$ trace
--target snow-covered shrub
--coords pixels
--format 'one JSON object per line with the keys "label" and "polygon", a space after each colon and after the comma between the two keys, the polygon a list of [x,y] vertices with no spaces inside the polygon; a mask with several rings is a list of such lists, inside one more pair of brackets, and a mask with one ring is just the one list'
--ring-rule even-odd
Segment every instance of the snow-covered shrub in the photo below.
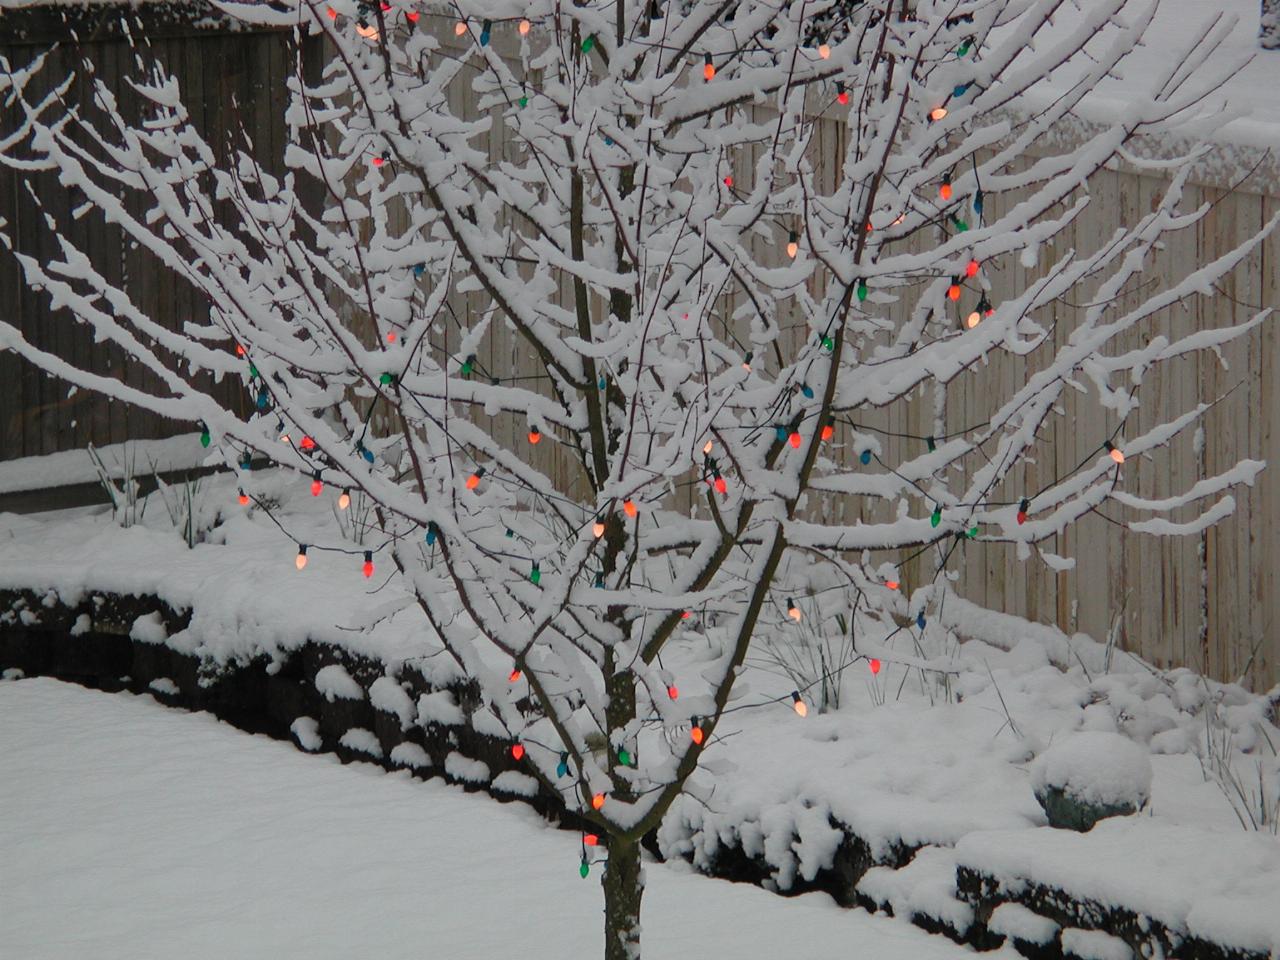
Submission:
{"label": "snow-covered shrub", "polygon": [[1085,731],[1072,734],[1053,744],[1034,761],[1030,770],[1033,790],[1052,826],[1087,831],[1100,819],[1133,814],[1143,808],[1149,800],[1152,780],[1152,769],[1148,751],[1120,734],[1094,731]]}

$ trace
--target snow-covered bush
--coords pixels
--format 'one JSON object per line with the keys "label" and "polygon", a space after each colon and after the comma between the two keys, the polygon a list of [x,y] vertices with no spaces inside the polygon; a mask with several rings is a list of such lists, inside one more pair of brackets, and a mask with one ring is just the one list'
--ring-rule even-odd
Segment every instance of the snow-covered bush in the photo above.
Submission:
{"label": "snow-covered bush", "polygon": [[1052,744],[1031,765],[1032,787],[1052,826],[1085,831],[1105,817],[1130,815],[1142,809],[1150,798],[1152,769],[1148,750],[1119,734],[1084,730]]}
{"label": "snow-covered bush", "polygon": [[[82,210],[97,208],[202,304],[176,332],[142,311],[59,231],[49,261],[18,256],[27,282],[150,373],[147,390],[74,366],[0,319],[0,345],[74,384],[203,428],[244,485],[243,501],[265,510],[252,457],[273,459],[342,510],[362,490],[379,528],[369,542],[292,543],[282,519],[281,576],[305,570],[308,548],[354,552],[353,575],[393,574],[475,695],[453,709],[478,731],[510,739],[513,761],[607,839],[606,957],[639,957],[640,839],[659,823],[710,748],[752,642],[802,622],[809,597],[822,597],[880,632],[922,634],[942,605],[953,567],[986,543],[1012,544],[1023,559],[1078,518],[1114,502],[1136,532],[1195,533],[1233,509],[1229,490],[1262,469],[1250,461],[1155,500],[1124,488],[1125,459],[1147,456],[1199,421],[1203,404],[1166,423],[1137,417],[1144,377],[1167,361],[1221,344],[1262,321],[1177,335],[1163,321],[1168,309],[1208,294],[1274,224],[1232,253],[1160,289],[1145,271],[1171,233],[1194,230],[1205,211],[1179,209],[1191,157],[1144,159],[1136,136],[1194,116],[1199,99],[1239,65],[1221,50],[1231,24],[1219,23],[1146,76],[1127,75],[1125,59],[1150,19],[1121,0],[1100,0],[1069,11],[1054,0],[965,0],[562,4],[548,0],[477,0],[426,8],[345,0],[225,5],[229,13],[324,38],[329,60],[319,72],[299,58],[286,115],[285,175],[267,172],[247,139],[224,166],[190,121],[175,80],[157,70],[134,81],[143,114],[130,117],[90,70],[77,79],[94,89],[70,100],[37,77],[43,62],[0,72],[0,94],[18,119],[0,157],[12,170],[55,170]],[[1134,224],[1078,250],[1067,241],[1088,201],[1088,177],[1118,158],[1171,175],[1167,191]],[[1049,138],[1099,82],[1118,75],[1133,101],[1090,142]],[[1075,468],[1032,484],[1028,469],[1054,426],[1081,432],[1095,447]],[[661,657],[688,624],[704,624],[707,659],[693,676],[674,676]],[[989,418],[948,426],[949,395],[989,396]],[[243,382],[250,414],[207,390],[224,377]],[[1176,523],[1136,517],[1203,510]],[[790,693],[761,709],[788,710]],[[898,568],[915,555],[913,583]]]}

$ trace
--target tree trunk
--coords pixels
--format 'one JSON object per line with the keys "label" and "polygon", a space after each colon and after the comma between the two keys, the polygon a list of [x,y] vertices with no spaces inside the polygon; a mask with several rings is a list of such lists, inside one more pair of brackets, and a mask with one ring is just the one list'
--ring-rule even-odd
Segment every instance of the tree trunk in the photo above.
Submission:
{"label": "tree trunk", "polygon": [[641,849],[638,842],[625,842],[612,837],[609,845],[607,865],[602,880],[605,899],[605,960],[640,960],[640,911],[644,880],[640,857]]}
{"label": "tree trunk", "polygon": [[1261,0],[1260,45],[1265,49],[1280,49],[1280,0]]}

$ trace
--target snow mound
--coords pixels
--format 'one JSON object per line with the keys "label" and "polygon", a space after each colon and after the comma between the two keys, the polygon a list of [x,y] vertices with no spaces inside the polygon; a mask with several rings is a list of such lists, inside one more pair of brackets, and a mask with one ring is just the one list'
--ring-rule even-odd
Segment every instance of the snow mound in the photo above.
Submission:
{"label": "snow mound", "polygon": [[377,710],[394,714],[399,718],[402,730],[407,730],[415,718],[415,709],[412,699],[399,683],[390,677],[384,676],[376,679],[371,686],[369,692],[370,701]]}
{"label": "snow mound", "polygon": [[1052,942],[1058,930],[1057,923],[1034,912],[1021,904],[1013,903],[1003,903],[994,910],[987,925],[990,932],[1010,938],[1015,938],[1032,944],[1045,945]]}
{"label": "snow mound", "polygon": [[434,723],[447,726],[463,724],[465,720],[464,714],[448,691],[439,691],[422,695],[418,701],[418,716],[420,724]]}
{"label": "snow mound", "polygon": [[313,718],[303,716],[295,719],[291,725],[290,729],[302,749],[311,752],[319,751],[322,747],[322,740],[319,734],[317,721]]}
{"label": "snow mound", "polygon": [[341,665],[333,664],[321,668],[317,673],[315,680],[316,689],[331,703],[340,698],[344,699],[359,700],[364,698],[364,690],[349,674]]}
{"label": "snow mound", "polygon": [[25,675],[24,671],[19,668],[7,668],[0,675],[0,679],[7,680],[16,680],[23,679]]}
{"label": "snow mound", "polygon": [[89,632],[92,626],[92,621],[88,614],[79,614],[69,630],[70,636],[79,636]]}
{"label": "snow mound", "polygon": [[1132,960],[1133,954],[1131,949],[1123,940],[1101,931],[1085,930],[1069,927],[1062,932],[1062,946],[1064,954],[1086,960]]}
{"label": "snow mound", "polygon": [[958,899],[955,894],[956,859],[953,849],[942,847],[927,847],[920,850],[907,865],[897,870],[887,867],[872,867],[857,884],[857,890],[877,903],[890,906],[895,916],[908,917],[922,915],[939,920],[963,936],[975,920],[972,906]]}
{"label": "snow mound", "polygon": [[154,644],[163,644],[168,638],[168,633],[160,612],[155,610],[154,612],[140,616],[133,622],[130,632],[130,638],[140,642]]}
{"label": "snow mound", "polygon": [[455,751],[449,753],[445,759],[445,770],[448,775],[459,780],[475,783],[488,783],[491,779],[491,773],[486,763],[468,758]]}
{"label": "snow mound", "polygon": [[347,730],[339,740],[340,745],[350,750],[366,754],[377,759],[383,758],[384,754],[381,746],[376,736],[370,730],[354,727]]}
{"label": "snow mound", "polygon": [[180,690],[176,683],[171,679],[166,677],[161,677],[152,680],[147,687],[155,693],[163,695],[174,696],[179,694]]}
{"label": "snow mound", "polygon": [[432,765],[430,757],[424,749],[416,743],[402,742],[394,747],[390,754],[390,761],[396,765],[418,769],[428,768]]}
{"label": "snow mound", "polygon": [[1032,786],[1038,796],[1053,787],[1074,798],[1096,806],[1130,805],[1140,810],[1149,800],[1153,775],[1149,752],[1120,734],[1087,731],[1073,734],[1049,747],[1033,764],[1030,771]]}
{"label": "snow mound", "polygon": [[533,777],[514,771],[505,771],[493,779],[492,786],[493,791],[526,797],[533,797],[537,795],[538,789],[538,781]]}

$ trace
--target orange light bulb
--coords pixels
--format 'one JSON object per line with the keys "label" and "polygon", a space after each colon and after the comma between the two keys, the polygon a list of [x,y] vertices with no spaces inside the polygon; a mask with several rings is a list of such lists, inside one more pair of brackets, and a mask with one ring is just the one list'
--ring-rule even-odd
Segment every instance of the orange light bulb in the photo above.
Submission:
{"label": "orange light bulb", "polygon": [[942,200],[947,201],[951,199],[953,194],[953,189],[950,182],[943,182],[939,189],[939,195]]}
{"label": "orange light bulb", "polygon": [[800,609],[796,604],[794,600],[789,598],[788,601],[788,616],[797,622],[800,622],[802,618],[802,613]]}
{"label": "orange light bulb", "polygon": [[929,116],[932,121],[939,121],[947,116],[948,112],[945,107],[939,106],[930,112]]}
{"label": "orange light bulb", "polygon": [[600,538],[605,532],[605,523],[597,519],[593,525],[593,534],[595,538]]}
{"label": "orange light bulb", "polygon": [[308,561],[307,552],[307,545],[303,544],[299,544],[299,551],[295,559],[295,563],[296,569],[300,571],[306,566]]}
{"label": "orange light bulb", "polygon": [[1123,464],[1125,460],[1125,455],[1120,449],[1109,442],[1106,442],[1105,447],[1111,459],[1117,464]]}
{"label": "orange light bulb", "polygon": [[716,69],[709,56],[704,65],[703,71],[705,80],[709,81],[713,79],[715,75]]}
{"label": "orange light bulb", "polygon": [[624,511],[627,516],[633,518],[637,516],[637,507],[634,501],[628,498],[624,503],[623,506]]}
{"label": "orange light bulb", "polygon": [[350,496],[349,491],[343,490],[338,499],[337,504],[340,510],[346,510],[350,505]]}
{"label": "orange light bulb", "polygon": [[704,455],[709,455],[712,451],[714,447],[714,444],[712,440],[708,440],[705,444],[703,448]]}
{"label": "orange light bulb", "polygon": [[980,263],[976,260],[970,260],[966,267],[966,277],[971,278],[975,277],[979,271],[980,267]]}
{"label": "orange light bulb", "polygon": [[456,36],[460,37],[467,32],[467,25],[465,21],[459,20],[455,25],[454,31]]}
{"label": "orange light bulb", "polygon": [[826,43],[821,43],[818,47],[818,54],[821,59],[829,59],[831,54],[830,46]]}
{"label": "orange light bulb", "polygon": [[981,316],[979,312],[975,310],[976,311],[971,312],[966,319],[967,326],[971,329],[977,326],[981,320]]}
{"label": "orange light bulb", "polygon": [[793,699],[793,708],[800,717],[806,717],[808,710],[807,705],[800,695],[799,691],[794,691],[792,695]]}
{"label": "orange light bulb", "polygon": [[522,19],[518,26],[518,31],[521,36],[525,36],[530,32],[531,24],[528,19]]}
{"label": "orange light bulb", "polygon": [[885,585],[888,589],[896,591],[899,587],[899,582],[895,580],[886,580]]}
{"label": "orange light bulb", "polygon": [[592,799],[592,807],[597,811],[601,809],[605,802],[605,795],[602,793],[596,793]]}
{"label": "orange light bulb", "polygon": [[693,743],[697,745],[701,745],[704,739],[704,732],[700,726],[694,725],[691,729],[690,735]]}
{"label": "orange light bulb", "polygon": [[541,432],[536,428],[529,430],[528,439],[530,444],[535,445],[539,443],[541,439]]}
{"label": "orange light bulb", "polygon": [[948,290],[948,298],[953,301],[959,301],[962,291],[960,285],[952,283]]}

